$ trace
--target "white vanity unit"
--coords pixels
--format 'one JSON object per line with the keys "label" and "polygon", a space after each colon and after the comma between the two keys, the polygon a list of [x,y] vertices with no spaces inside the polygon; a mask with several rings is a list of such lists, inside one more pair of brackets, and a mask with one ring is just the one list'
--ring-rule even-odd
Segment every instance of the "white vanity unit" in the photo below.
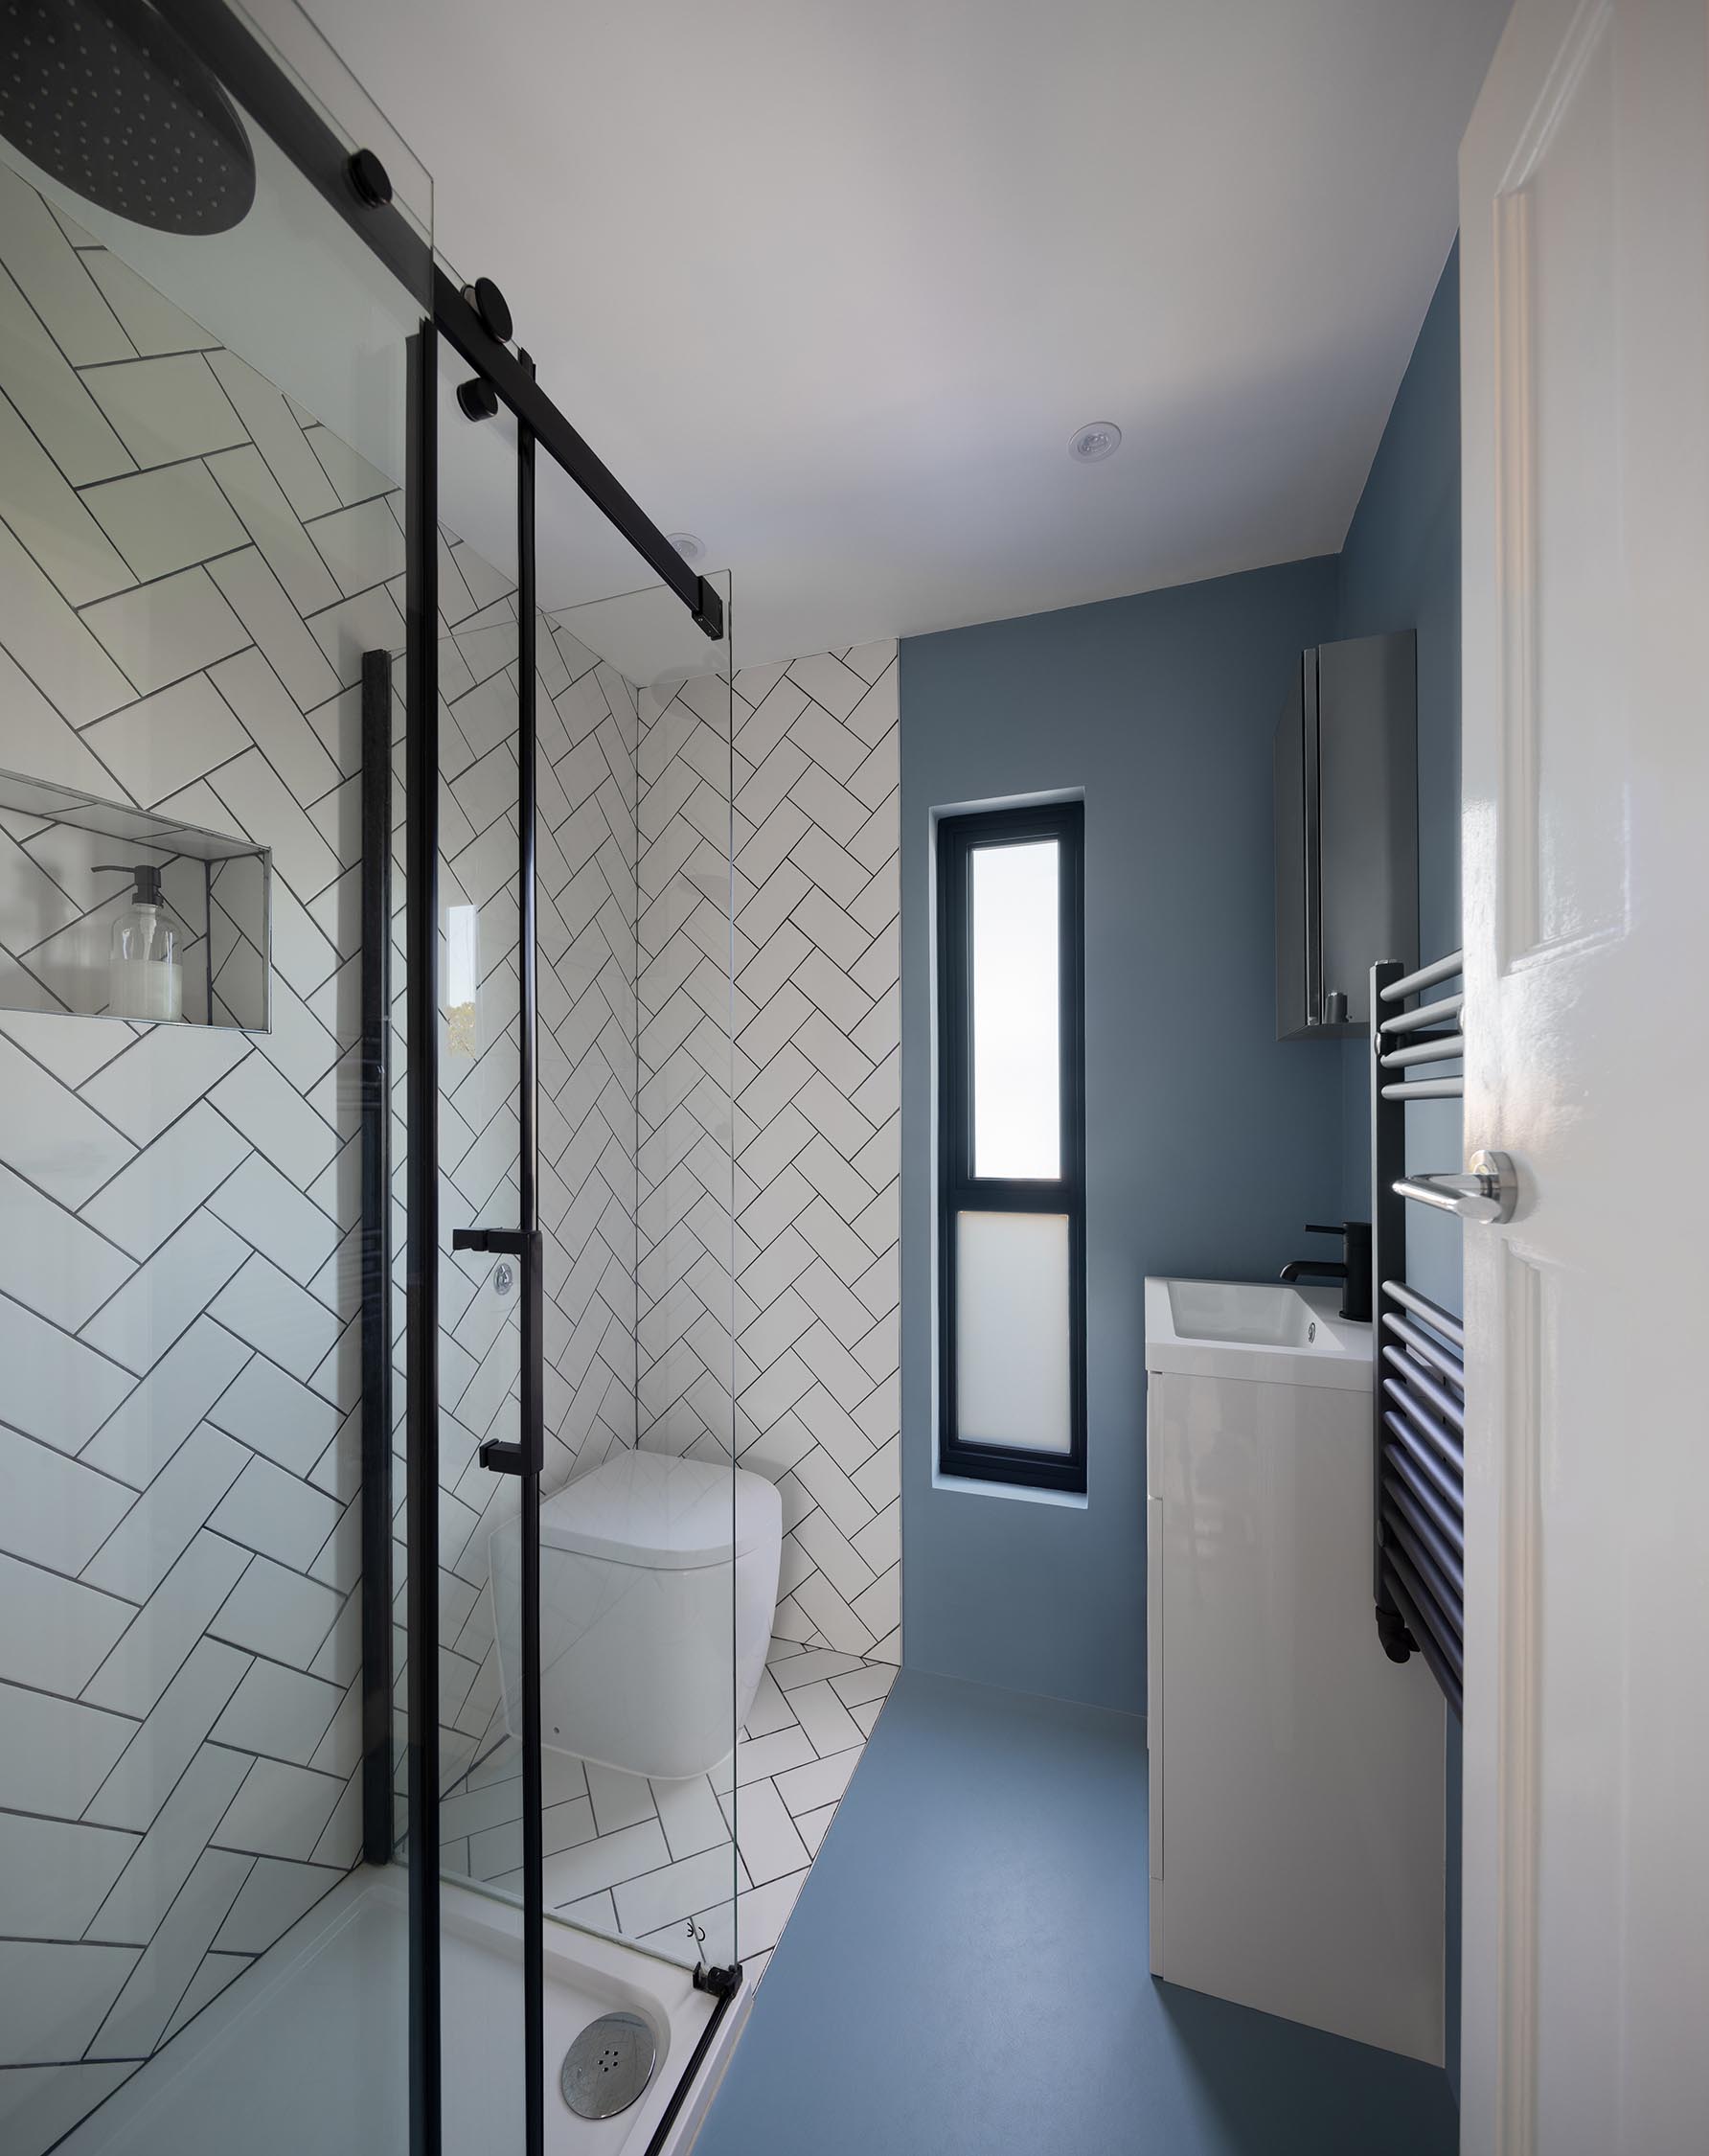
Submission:
{"label": "white vanity unit", "polygon": [[1437,2064],[1444,2058],[1445,1705],[1421,1658],[1397,1666],[1383,1656],[1373,1619],[1371,1326],[1340,1319],[1337,1290],[1147,1279],[1151,1970],[1166,1980]]}

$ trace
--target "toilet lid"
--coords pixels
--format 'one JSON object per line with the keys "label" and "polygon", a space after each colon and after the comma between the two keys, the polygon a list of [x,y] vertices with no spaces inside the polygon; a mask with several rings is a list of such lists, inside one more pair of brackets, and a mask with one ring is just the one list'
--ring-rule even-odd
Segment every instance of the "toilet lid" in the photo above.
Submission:
{"label": "toilet lid", "polygon": [[655,1570],[690,1569],[727,1562],[781,1536],[781,1502],[776,1487],[756,1473],[683,1457],[626,1448],[543,1501],[540,1509],[541,1545]]}

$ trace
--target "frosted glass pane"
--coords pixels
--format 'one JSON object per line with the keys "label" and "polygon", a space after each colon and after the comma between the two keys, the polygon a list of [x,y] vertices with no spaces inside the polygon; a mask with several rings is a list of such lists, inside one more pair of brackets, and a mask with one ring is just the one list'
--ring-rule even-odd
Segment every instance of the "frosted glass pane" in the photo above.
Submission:
{"label": "frosted glass pane", "polygon": [[960,1440],[1067,1454],[1071,1440],[1068,1222],[1066,1215],[967,1212],[957,1215],[956,1333],[956,1411]]}
{"label": "frosted glass pane", "polygon": [[1060,1173],[1059,946],[1059,844],[1054,840],[975,849],[972,854],[972,1039],[974,1174],[979,1177],[1055,1180]]}

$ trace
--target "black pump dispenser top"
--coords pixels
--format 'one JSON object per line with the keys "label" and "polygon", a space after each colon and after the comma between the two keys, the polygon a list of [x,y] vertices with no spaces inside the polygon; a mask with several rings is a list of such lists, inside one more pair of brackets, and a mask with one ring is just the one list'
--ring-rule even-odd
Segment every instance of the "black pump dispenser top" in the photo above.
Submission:
{"label": "black pump dispenser top", "polygon": [[140,906],[159,906],[164,903],[160,869],[155,863],[143,862],[132,864],[91,864],[99,872],[116,872],[130,875],[134,879],[133,903]]}

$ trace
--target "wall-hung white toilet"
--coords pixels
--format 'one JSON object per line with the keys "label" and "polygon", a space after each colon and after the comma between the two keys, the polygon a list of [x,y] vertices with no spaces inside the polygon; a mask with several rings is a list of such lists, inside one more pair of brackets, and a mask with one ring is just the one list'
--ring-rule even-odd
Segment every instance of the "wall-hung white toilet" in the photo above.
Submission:
{"label": "wall-hung white toilet", "polygon": [[[728,1755],[758,1692],[776,1607],[781,1553],[781,1502],[775,1485],[750,1471],[641,1450],[624,1450],[542,1501],[540,1515],[542,1742],[612,1768],[671,1780],[705,1773]],[[521,1734],[519,1525],[514,1519],[493,1530],[489,1545],[506,1723],[513,1735]]]}

